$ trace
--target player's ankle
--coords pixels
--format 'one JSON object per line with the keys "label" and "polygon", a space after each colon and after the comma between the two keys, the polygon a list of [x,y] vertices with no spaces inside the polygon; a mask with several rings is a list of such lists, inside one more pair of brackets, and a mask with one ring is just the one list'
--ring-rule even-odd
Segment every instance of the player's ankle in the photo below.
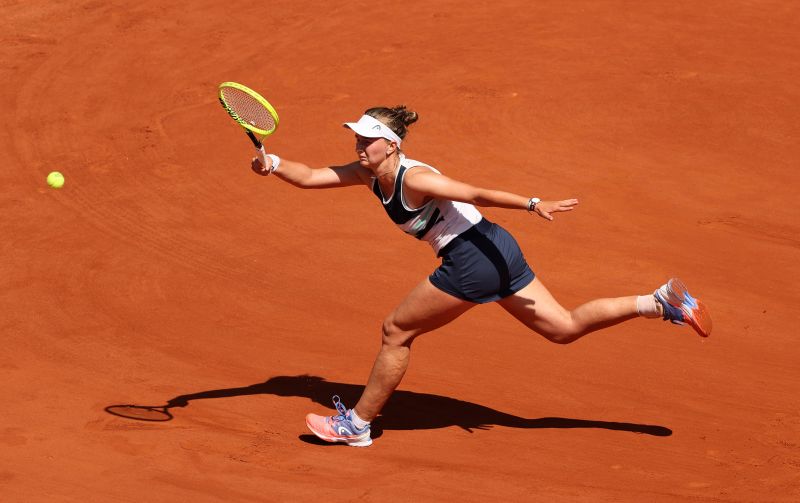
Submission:
{"label": "player's ankle", "polygon": [[371,423],[362,419],[357,413],[355,409],[351,409],[351,418],[350,416],[351,421],[356,428],[361,429],[365,428],[367,426]]}
{"label": "player's ankle", "polygon": [[648,318],[658,318],[663,316],[662,306],[660,304],[656,299],[654,295],[650,294],[649,295],[639,296],[636,299],[637,311],[639,315]]}

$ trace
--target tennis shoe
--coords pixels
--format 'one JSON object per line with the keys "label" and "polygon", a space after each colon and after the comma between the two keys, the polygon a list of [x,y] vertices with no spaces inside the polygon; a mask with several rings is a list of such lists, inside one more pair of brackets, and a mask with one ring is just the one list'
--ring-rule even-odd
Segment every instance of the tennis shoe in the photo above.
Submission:
{"label": "tennis shoe", "polygon": [[691,296],[682,281],[676,278],[672,278],[654,292],[654,296],[663,308],[663,319],[679,325],[689,324],[701,337],[707,337],[711,334],[712,322],[710,315],[705,305],[698,299]]}
{"label": "tennis shoe", "polygon": [[359,429],[353,424],[352,417],[352,409],[346,409],[340,400],[339,396],[333,396],[333,402],[339,414],[332,416],[322,416],[314,414],[308,414],[306,417],[306,422],[308,429],[319,438],[328,442],[338,442],[357,447],[365,447],[371,445],[372,441],[370,435],[370,425],[368,424],[363,428]]}

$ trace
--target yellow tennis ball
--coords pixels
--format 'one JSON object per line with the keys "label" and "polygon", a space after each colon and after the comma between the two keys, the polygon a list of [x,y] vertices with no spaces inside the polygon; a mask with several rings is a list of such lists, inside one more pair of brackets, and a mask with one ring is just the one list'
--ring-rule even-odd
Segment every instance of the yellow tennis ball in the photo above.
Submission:
{"label": "yellow tennis ball", "polygon": [[64,176],[58,171],[55,171],[50,173],[47,177],[47,182],[50,187],[58,189],[64,186],[65,180]]}

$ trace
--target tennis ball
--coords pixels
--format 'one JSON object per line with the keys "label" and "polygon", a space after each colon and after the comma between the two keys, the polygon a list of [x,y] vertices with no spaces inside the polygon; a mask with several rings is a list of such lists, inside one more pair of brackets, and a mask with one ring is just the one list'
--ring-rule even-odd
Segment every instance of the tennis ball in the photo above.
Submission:
{"label": "tennis ball", "polygon": [[50,173],[47,177],[47,182],[50,187],[58,189],[64,186],[65,180],[64,176],[58,171],[55,171]]}

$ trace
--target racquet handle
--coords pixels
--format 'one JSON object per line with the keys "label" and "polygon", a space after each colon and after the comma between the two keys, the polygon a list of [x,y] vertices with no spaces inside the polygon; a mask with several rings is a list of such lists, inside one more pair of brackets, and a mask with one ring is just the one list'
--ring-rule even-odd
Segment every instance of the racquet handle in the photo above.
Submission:
{"label": "racquet handle", "polygon": [[[258,140],[252,132],[248,130],[245,130],[248,136],[251,140],[256,148],[257,155],[263,167],[266,168],[267,162],[266,153],[262,143]],[[269,170],[267,174],[271,173],[272,170]]]}
{"label": "racquet handle", "polygon": [[[263,167],[265,170],[268,164],[267,161],[266,153],[262,145],[259,149],[258,147],[256,150],[257,155]],[[272,170],[270,168],[268,171],[267,169],[267,174],[270,174]],[[270,166],[272,162],[270,159]]]}
{"label": "racquet handle", "polygon": [[263,149],[262,143],[260,142],[252,132],[246,129],[245,130],[245,131],[257,149]]}

